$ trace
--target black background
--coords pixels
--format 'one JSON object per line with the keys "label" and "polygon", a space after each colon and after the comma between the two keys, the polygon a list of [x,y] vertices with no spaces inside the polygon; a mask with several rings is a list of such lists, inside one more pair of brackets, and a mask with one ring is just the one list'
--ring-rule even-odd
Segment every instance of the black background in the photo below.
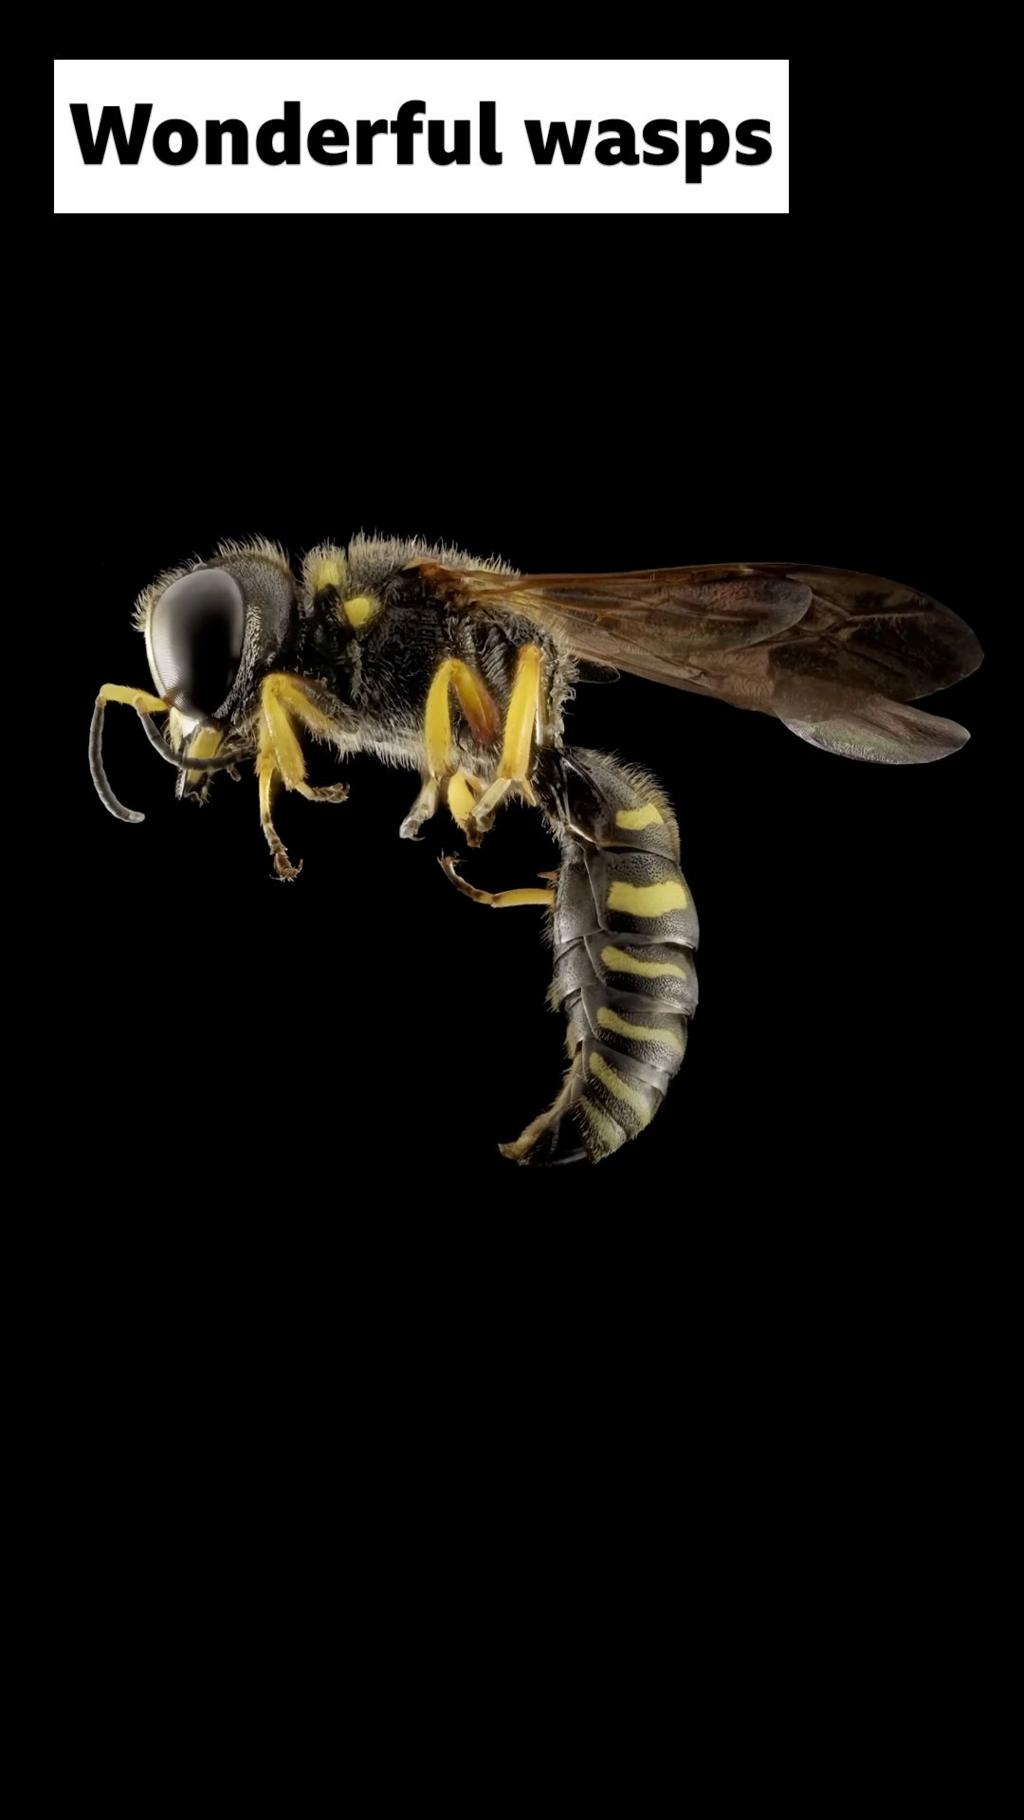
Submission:
{"label": "black background", "polygon": [[[333,810],[286,802],[280,824],[305,871],[293,887],[271,880],[251,782],[218,781],[207,809],[182,804],[129,714],[108,715],[108,766],[120,796],[148,813],[144,828],[118,826],[93,797],[83,753],[88,714],[99,681],[146,682],[143,645],[129,624],[134,595],[158,570],[225,537],[264,533],[293,551],[361,529],[420,534],[541,571],[739,559],[824,562],[907,580],[950,604],[987,636],[988,602],[980,597],[955,372],[936,385],[933,346],[919,318],[876,310],[863,286],[814,283],[792,221],[264,220],[61,222],[71,258],[88,277],[61,357],[72,475],[63,526],[81,555],[71,626],[75,743],[61,798],[62,861],[75,852],[76,926],[90,959],[79,1035],[98,1060],[88,1079],[118,1119],[168,1121],[176,1173],[279,1172],[300,1202],[314,1177],[328,1205],[370,1207],[441,1199],[481,1211],[498,1196],[526,1214],[608,1204],[643,1219],[688,1217],[694,1207],[783,1205],[824,1217],[837,1194],[858,1193],[865,1215],[895,1191],[913,1199],[938,1166],[945,1180],[972,1090],[970,955],[981,936],[987,673],[936,702],[974,732],[967,751],[932,768],[852,766],[809,749],[771,721],[636,682],[580,688],[569,736],[651,766],[679,806],[685,869],[702,918],[701,1003],[684,1072],[651,1132],[599,1171],[516,1172],[495,1151],[552,1098],[562,1072],[561,1023],[544,1009],[549,962],[533,912],[494,916],[456,897],[432,857],[454,844],[440,820],[420,847],[396,839],[416,781],[363,759],[350,766],[351,802]],[[511,811],[470,869],[489,885],[525,883],[551,856],[524,810]]]}
{"label": "black background", "polygon": [[[190,1688],[221,1700],[220,1652],[281,1630],[314,1726],[336,1682],[293,1610],[306,1605],[346,1649],[351,1618],[361,1673],[347,1709],[371,1735],[394,1700],[416,1713],[448,1639],[468,1664],[508,1658],[511,1724],[536,1735],[521,1690],[560,1721],[580,1684],[626,1738],[683,1738],[688,1776],[800,1778],[815,1741],[848,1787],[899,1734],[916,1782],[966,1722],[960,1667],[984,1659],[977,1627],[998,1500],[1002,1192],[989,1158],[994,1002],[980,981],[991,931],[998,784],[991,691],[1003,632],[981,553],[994,532],[987,403],[1002,382],[986,247],[953,170],[926,162],[943,74],[921,54],[908,71],[877,63],[848,102],[827,72],[796,64],[794,213],[787,220],[61,220],[56,225],[62,314],[53,356],[60,547],[39,621],[67,683],[46,815],[44,1189],[57,1195],[43,1302],[71,1332],[54,1419],[75,1505],[102,1513],[59,1539],[86,1640],[110,1623],[95,1552],[118,1584],[132,1561],[159,1604],[116,1621],[127,1660],[178,1634]],[[131,601],[158,570],[227,536],[270,535],[292,550],[363,528],[441,538],[542,571],[756,558],[832,563],[914,582],[963,614],[990,648],[986,670],[933,704],[972,729],[970,747],[933,768],[850,766],[809,749],[772,721],[630,681],[579,691],[569,737],[614,748],[657,772],[679,808],[685,870],[702,918],[701,1004],[684,1068],[651,1131],[598,1170],[517,1171],[494,1148],[551,1100],[563,1070],[561,1023],[543,1007],[549,968],[533,911],[497,916],[457,898],[435,864],[445,830],[412,847],[396,838],[415,780],[359,760],[343,808],[282,803],[281,826],[305,870],[293,887],[271,881],[251,782],[219,781],[208,809],[185,806],[128,712],[108,715],[109,773],[145,826],[118,826],[92,795],[85,742],[97,685],[148,680]],[[481,882],[519,884],[548,857],[527,813],[513,810],[471,865]],[[613,1748],[582,1731],[578,1756],[609,1774]],[[460,1695],[485,1718],[491,1682]],[[631,1733],[626,1673],[643,1716]]]}

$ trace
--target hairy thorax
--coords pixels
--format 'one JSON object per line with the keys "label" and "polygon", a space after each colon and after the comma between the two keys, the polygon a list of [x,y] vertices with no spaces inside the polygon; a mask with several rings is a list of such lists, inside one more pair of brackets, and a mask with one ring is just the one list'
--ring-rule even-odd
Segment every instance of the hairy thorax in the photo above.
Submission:
{"label": "hairy thorax", "polygon": [[[507,610],[467,612],[440,599],[417,565],[453,560],[504,573],[506,567],[431,546],[366,540],[349,548],[345,576],[304,622],[296,654],[296,669],[316,681],[349,711],[338,729],[337,744],[342,751],[367,751],[388,762],[415,767],[423,765],[425,710],[432,682],[446,661],[457,660],[482,679],[502,718],[507,710],[515,682],[520,651],[538,645],[543,653],[542,727],[538,729],[542,745],[561,745],[565,704],[570,696],[575,667],[566,651],[534,623]],[[492,778],[499,752],[493,741],[479,741],[466,719],[456,711],[452,718],[452,741],[457,755],[481,777]]]}

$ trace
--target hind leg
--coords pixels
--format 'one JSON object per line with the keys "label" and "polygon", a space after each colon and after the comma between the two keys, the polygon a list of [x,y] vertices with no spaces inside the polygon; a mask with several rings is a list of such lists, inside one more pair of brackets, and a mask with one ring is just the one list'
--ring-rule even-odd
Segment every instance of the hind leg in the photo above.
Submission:
{"label": "hind leg", "polygon": [[[441,867],[449,881],[462,893],[475,902],[495,908],[522,907],[553,907],[556,899],[555,888],[526,888],[493,893],[473,886],[459,875],[454,858],[447,856],[440,860]],[[541,877],[552,877],[550,873]]]}

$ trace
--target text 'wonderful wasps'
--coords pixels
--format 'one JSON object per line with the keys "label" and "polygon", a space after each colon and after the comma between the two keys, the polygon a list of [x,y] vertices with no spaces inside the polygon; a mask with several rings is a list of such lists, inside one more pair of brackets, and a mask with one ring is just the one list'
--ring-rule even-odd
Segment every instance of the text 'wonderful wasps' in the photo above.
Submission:
{"label": "text 'wonderful wasps'", "polygon": [[[70,104],[81,157],[85,165],[101,165],[110,150],[121,165],[138,165],[150,156],[166,166],[186,166],[199,159],[209,165],[248,165],[252,158],[268,166],[301,165],[305,159],[323,167],[368,166],[387,161],[406,167],[425,160],[437,166],[500,165],[504,162],[503,133],[496,102],[480,102],[477,120],[430,119],[425,102],[411,99],[398,108],[394,119],[319,119],[305,127],[300,101],[285,101],[281,114],[254,127],[241,119],[209,119],[198,124],[183,118],[166,118],[153,123],[153,103],[136,103],[129,123],[120,107],[103,106],[95,118],[87,103]],[[719,119],[656,119],[638,124],[622,117],[599,120],[524,120],[520,124],[536,166],[580,166],[589,161],[608,167],[670,167],[683,160],[686,183],[702,183],[705,171],[733,159],[738,166],[764,166],[773,156],[769,119],[747,119],[733,126]]]}

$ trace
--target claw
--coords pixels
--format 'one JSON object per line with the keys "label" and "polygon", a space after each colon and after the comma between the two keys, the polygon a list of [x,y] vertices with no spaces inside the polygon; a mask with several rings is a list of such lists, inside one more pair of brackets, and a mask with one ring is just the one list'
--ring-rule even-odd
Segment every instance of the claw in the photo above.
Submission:
{"label": "claw", "polygon": [[314,802],[336,804],[345,802],[348,798],[350,793],[349,788],[346,784],[341,783],[332,785],[313,788],[307,786],[300,791],[307,799]]}
{"label": "claw", "polygon": [[439,784],[434,778],[426,778],[412,807],[400,826],[399,834],[401,839],[417,841],[421,839],[421,831],[426,822],[430,820],[436,812],[439,800]]}
{"label": "claw", "polygon": [[538,807],[537,796],[529,780],[522,778],[499,777],[490,786],[477,804],[470,817],[467,828],[467,837],[472,845],[479,845],[482,839],[492,828],[497,812],[511,793],[517,793],[531,807]]}

